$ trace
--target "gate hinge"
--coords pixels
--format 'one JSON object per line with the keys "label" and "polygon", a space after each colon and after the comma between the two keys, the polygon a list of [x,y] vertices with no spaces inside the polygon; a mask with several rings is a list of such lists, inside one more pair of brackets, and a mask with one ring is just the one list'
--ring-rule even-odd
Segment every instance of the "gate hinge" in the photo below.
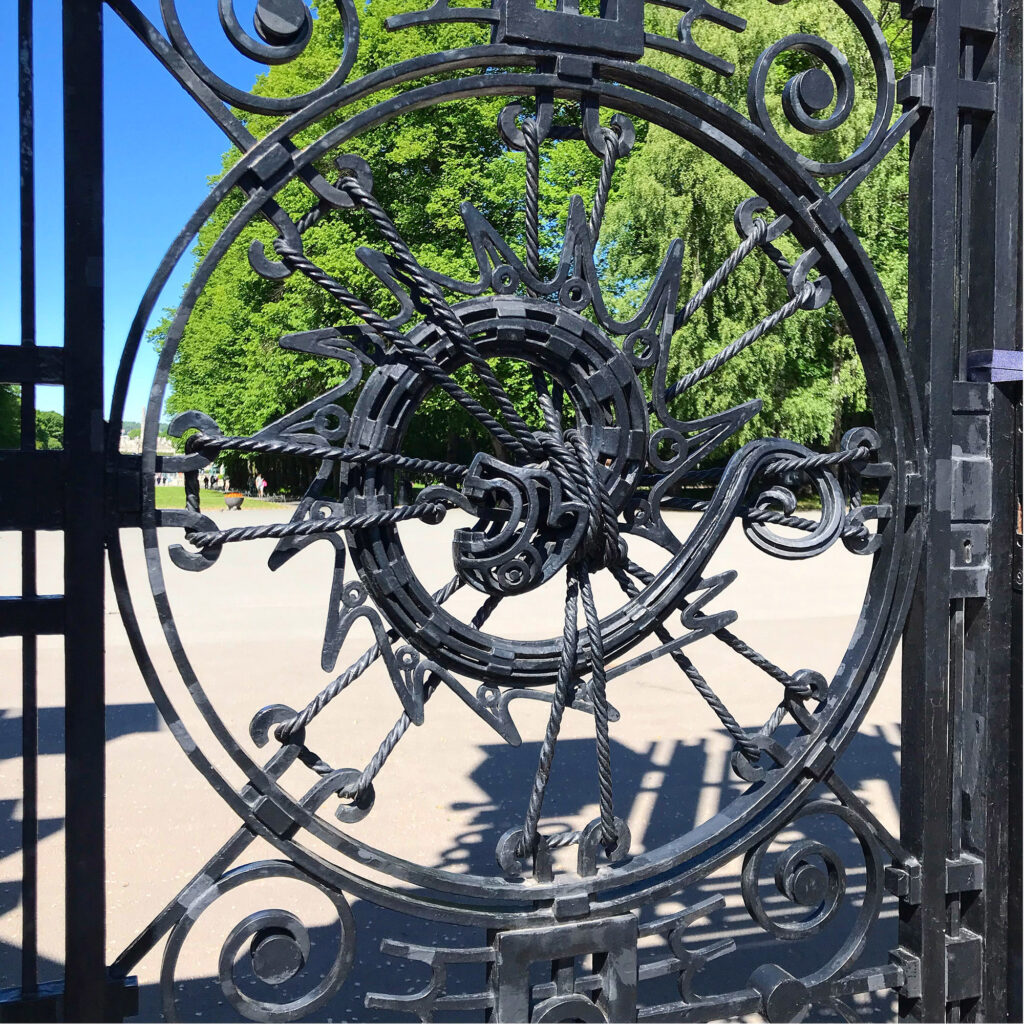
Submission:
{"label": "gate hinge", "polygon": [[979,891],[983,888],[984,880],[984,862],[979,858],[969,854],[963,854],[955,859],[946,858],[946,893],[951,894]]}
{"label": "gate hinge", "polygon": [[[945,1001],[949,1003],[976,998],[982,993],[982,941],[980,936],[966,929],[961,929],[956,936],[946,936],[945,983]],[[889,951],[889,962],[902,969],[903,981],[898,990],[901,996],[908,999],[919,999],[922,994],[920,958],[905,947],[901,946]]]}
{"label": "gate hinge", "polygon": [[916,905],[921,902],[921,867],[918,861],[912,859],[901,865],[897,864],[886,865],[884,872],[884,884],[886,891],[893,895],[900,897],[905,903]]}
{"label": "gate hinge", "polygon": [[902,984],[898,988],[899,994],[908,999],[916,999],[921,997],[921,978],[920,959],[904,947],[900,946],[889,952],[889,961],[901,969],[903,976]]}
{"label": "gate hinge", "polygon": [[980,997],[982,989],[982,940],[980,936],[966,929],[961,929],[956,936],[946,936],[946,963],[945,968],[946,1002],[955,1002]]}
{"label": "gate hinge", "polygon": [[[936,473],[949,473],[951,566],[950,598],[977,598],[986,596],[989,571],[989,537],[992,514],[992,474],[990,420],[992,385],[986,383],[958,381],[953,384],[952,455],[948,468],[938,463]],[[945,490],[945,480],[940,483]]]}

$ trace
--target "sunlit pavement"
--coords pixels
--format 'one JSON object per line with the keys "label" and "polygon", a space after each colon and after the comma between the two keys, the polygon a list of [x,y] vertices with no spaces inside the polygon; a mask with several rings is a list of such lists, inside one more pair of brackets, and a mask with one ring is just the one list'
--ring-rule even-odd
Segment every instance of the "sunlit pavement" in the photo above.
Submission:
{"label": "sunlit pavement", "polygon": [[[274,573],[266,567],[273,540],[227,545],[215,565],[201,573],[182,572],[165,557],[180,530],[161,537],[165,586],[191,666],[220,719],[254,758],[267,759],[248,738],[248,722],[261,707],[279,702],[301,709],[331,677],[320,664],[334,546],[317,541]],[[237,828],[232,812],[192,765],[157,713],[132,654],[109,582],[107,602],[107,774],[108,950],[111,961]],[[494,870],[494,844],[504,830],[521,823],[549,705],[520,699],[510,706],[525,743],[513,750],[444,687],[429,702],[423,727],[410,729],[376,781],[373,813],[351,829],[361,840],[401,857],[459,872]],[[726,808],[744,785],[730,772],[731,743],[711,711],[671,660],[663,657],[610,684],[609,697],[622,716],[612,727],[617,813],[629,821],[635,851],[658,846]],[[790,564],[761,555],[735,526],[705,575],[735,568],[740,576],[706,610],[735,609],[734,632],[788,671],[811,667],[832,678],[854,631],[871,563],[836,544],[820,557]],[[62,654],[60,638],[40,639],[40,949],[43,977],[58,976],[63,941]],[[178,962],[182,1014],[225,1020],[216,974],[220,942],[241,916],[267,906],[285,906],[314,926],[331,924],[329,905],[309,885],[265,882],[246,885],[202,915]],[[2,985],[17,984],[20,907],[19,641],[0,640],[0,669],[8,683],[0,733],[3,743],[0,939],[3,943]],[[336,767],[362,767],[402,709],[380,661],[324,711],[306,732],[308,745]],[[900,701],[898,659],[840,765],[840,772],[887,827],[897,830]],[[361,1004],[367,988],[407,992],[425,982],[425,969],[395,964],[376,952],[381,938],[413,935],[427,941],[432,928],[357,904],[357,963],[343,991],[324,1012],[338,1019],[375,1019]],[[243,779],[196,711],[173,665],[157,621],[138,532],[124,531],[122,539],[133,604],[154,666],[200,749],[237,788]],[[545,811],[545,829],[579,828],[597,815],[593,724],[588,715],[566,714]],[[688,648],[694,662],[744,726],[757,729],[777,705],[782,687],[711,637]],[[540,590],[502,603],[487,624],[491,632],[513,638],[543,638],[560,632],[563,587],[555,580]],[[728,905],[695,931],[696,944],[727,934],[754,945],[764,938],[738,899],[736,861],[681,898],[688,904],[721,890]],[[400,527],[409,560],[429,590],[451,577],[451,529],[461,524],[453,514],[439,527],[412,521]],[[42,533],[39,546],[40,590],[60,591],[60,536]],[[136,967],[146,1020],[158,1013],[159,947]],[[18,539],[0,536],[0,583],[5,594],[17,593]],[[338,672],[373,643],[369,622],[356,619],[337,663]],[[285,508],[213,514],[219,525],[278,521],[291,513]],[[610,611],[622,594],[604,573],[596,582],[599,608]],[[482,597],[466,588],[445,607],[469,619]],[[652,570],[664,556],[647,544],[631,542],[631,554]],[[287,786],[298,795],[316,779],[301,765],[286,776]],[[821,936],[801,953],[812,966],[831,956]],[[863,889],[863,864],[848,864],[850,893]],[[670,513],[672,528],[684,534],[696,517]],[[448,928],[449,940],[471,944],[481,937]],[[886,949],[892,925],[882,920],[884,934],[866,953]],[[278,854],[255,843],[244,859]],[[742,969],[730,983],[743,985]]]}

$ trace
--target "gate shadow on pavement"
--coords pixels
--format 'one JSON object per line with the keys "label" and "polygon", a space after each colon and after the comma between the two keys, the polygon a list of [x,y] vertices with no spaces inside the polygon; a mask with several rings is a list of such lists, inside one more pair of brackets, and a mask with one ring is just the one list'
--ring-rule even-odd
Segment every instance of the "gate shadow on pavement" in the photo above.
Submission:
{"label": "gate shadow on pavement", "polygon": [[[800,834],[830,844],[846,869],[847,894],[840,912],[818,934],[794,941],[780,941],[757,926],[742,904],[738,860],[681,894],[687,906],[720,894],[726,905],[689,929],[687,947],[698,949],[727,937],[736,941],[736,950],[709,963],[693,982],[697,994],[743,989],[751,971],[764,962],[776,963],[800,977],[827,963],[849,935],[864,892],[864,861],[857,840],[847,827],[825,816]],[[686,744],[661,742],[657,762],[653,761],[656,744],[642,753],[613,742],[616,791],[646,805],[634,818],[647,822],[640,839],[649,850],[692,828],[696,811],[721,808],[746,785],[733,777],[716,737],[717,756],[708,756],[708,743]],[[380,954],[383,938],[434,946],[469,947],[486,943],[482,931],[419,920],[352,900],[356,928],[356,956],[352,970],[338,995],[310,1019],[340,1021],[379,1021],[415,1019],[392,1010],[371,1011],[363,1005],[366,993],[409,994],[426,987],[430,974],[426,966]],[[540,744],[527,742],[518,748],[496,745],[483,748],[484,757],[471,779],[486,796],[474,804],[452,804],[452,809],[472,822],[443,852],[438,866],[457,872],[492,873],[496,838],[521,820],[525,795],[521,780],[532,778]],[[593,741],[568,739],[559,743],[556,765],[544,811],[544,831],[555,832],[592,805],[596,799]],[[891,807],[898,807],[899,751],[877,726],[868,726],[855,738],[838,763],[844,781],[862,795],[879,794],[879,785]],[[211,976],[177,983],[179,1019],[232,1020],[238,1016],[221,994],[218,980]],[[798,835],[791,833],[765,857],[760,890],[769,916],[786,926],[800,920],[807,908],[795,908],[777,892],[772,877],[775,855]],[[882,965],[896,941],[896,903],[888,898],[869,936],[858,966]],[[302,976],[318,981],[337,948],[337,926],[310,927],[311,960],[286,994],[293,998],[303,992]],[[889,1020],[895,1015],[891,995],[885,992],[844,1007],[814,1007],[814,1020],[842,1020],[844,1010],[854,1010],[862,1020]],[[483,987],[482,965],[468,964],[450,968],[447,992],[473,992]],[[679,999],[673,978],[661,978],[643,984],[640,997],[647,1006]],[[140,989],[140,1020],[158,1019],[161,998],[156,984]],[[243,963],[242,986],[254,998],[275,999],[274,991],[256,980]],[[460,1014],[445,1010],[438,1020],[482,1020],[480,1011]],[[667,954],[663,943],[641,950],[641,963]],[[681,908],[671,901],[656,908],[659,915]],[[794,734],[782,728],[777,735],[784,743]],[[214,964],[220,950],[209,949],[209,963]]]}
{"label": "gate shadow on pavement", "polygon": [[[150,703],[107,704],[106,713],[106,738],[108,742],[131,734],[156,732],[164,726],[155,706]],[[63,706],[45,706],[38,709],[37,745],[39,757],[63,757],[65,750],[65,710]],[[0,862],[19,854],[22,849],[22,822],[23,808],[21,799],[0,799]],[[21,715],[3,707],[0,711],[0,762],[16,762],[19,766],[11,788],[20,792],[20,772],[23,724]],[[0,987],[17,985],[21,968],[21,951],[19,947],[0,940]],[[0,881],[0,917],[17,912],[22,900],[21,881]],[[64,816],[50,816],[40,812],[37,824],[37,841],[41,842],[63,830]],[[40,955],[37,978],[42,982],[61,979],[63,971],[62,964]],[[7,774],[11,769],[5,766],[2,770]]]}

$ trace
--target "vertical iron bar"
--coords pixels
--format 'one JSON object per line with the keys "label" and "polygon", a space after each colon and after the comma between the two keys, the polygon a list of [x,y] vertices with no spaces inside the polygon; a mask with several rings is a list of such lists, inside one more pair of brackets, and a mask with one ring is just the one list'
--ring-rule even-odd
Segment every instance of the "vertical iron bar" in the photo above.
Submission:
{"label": "vertical iron bar", "polygon": [[932,108],[912,131],[910,160],[909,349],[922,407],[926,464],[921,467],[925,486],[923,514],[927,517],[927,542],[904,637],[903,672],[903,745],[917,756],[904,758],[901,776],[901,833],[903,843],[922,867],[920,903],[900,902],[899,944],[920,960],[922,995],[918,998],[900,997],[900,1020],[945,1021],[945,967],[947,922],[945,861],[951,846],[950,785],[952,774],[950,743],[950,521],[952,386],[956,374],[958,201],[957,166],[959,126],[958,95],[960,43],[960,0],[944,0],[933,7],[913,5],[913,67],[926,75],[933,69]]}
{"label": "vertical iron bar", "polygon": [[[37,931],[38,891],[37,849],[38,829],[38,765],[37,640],[35,634],[22,635],[21,751],[22,771],[22,887],[21,987],[23,996],[35,991],[38,981]],[[20,299],[21,345],[31,347],[36,345],[35,289],[34,135],[33,56],[33,0],[19,0],[18,17],[20,226]],[[21,537],[22,599],[36,597],[36,536],[33,530],[24,530]],[[32,383],[23,381],[21,389],[21,450],[30,452],[35,446],[35,389]]]}
{"label": "vertical iron bar", "polygon": [[[929,76],[931,109],[911,139],[911,210],[910,349],[922,401],[927,451],[926,482],[927,552],[904,640],[904,745],[919,755],[904,760],[901,793],[903,842],[921,863],[921,902],[901,901],[899,942],[920,961],[921,997],[901,999],[900,1017],[909,1020],[1011,1020],[1020,1018],[1020,830],[1006,810],[1020,790],[1020,579],[1014,559],[1019,546],[1019,467],[1012,473],[1015,417],[1020,416],[1020,383],[993,384],[988,429],[995,468],[990,492],[976,498],[991,499],[985,596],[950,599],[950,517],[954,387],[964,388],[969,351],[1021,348],[1021,0],[995,0],[991,6],[947,0],[940,4],[914,4],[914,67]],[[964,984],[962,965],[947,973],[947,938],[981,945],[978,985]],[[985,879],[980,889],[947,886],[946,859],[963,856],[981,860]],[[960,986],[947,989],[947,977],[958,975]]]}
{"label": "vertical iron bar", "polygon": [[64,0],[63,19],[65,227],[65,459],[65,551],[64,578],[67,612],[65,643],[66,762],[65,771],[65,881],[66,973],[64,1013],[67,1020],[110,1020],[106,1003],[104,810],[105,769],[104,676],[103,252],[102,149],[102,0]]}
{"label": "vertical iron bar", "polygon": [[[1019,830],[1014,838],[1009,831],[1014,814],[1013,787],[1022,770],[1019,708],[1021,605],[1014,560],[1020,491],[1019,451],[1015,453],[1015,421],[1020,411],[1020,383],[993,384],[989,422],[993,458],[992,515],[989,531],[989,581],[985,599],[967,599],[964,651],[965,704],[963,728],[964,786],[953,795],[963,806],[963,849],[984,862],[985,884],[981,892],[961,894],[958,904],[961,926],[982,939],[981,999],[962,1006],[961,1020],[1016,1020],[1021,1018],[1020,941],[1021,856]],[[961,340],[965,350],[1021,348],[1021,70],[1021,0],[1000,0],[992,34],[964,31],[963,76],[995,86],[995,110],[963,114],[971,133],[969,178],[963,184],[973,212],[963,238],[971,253],[969,292],[963,301],[965,330]],[[1017,474],[1004,470],[1016,465]]]}

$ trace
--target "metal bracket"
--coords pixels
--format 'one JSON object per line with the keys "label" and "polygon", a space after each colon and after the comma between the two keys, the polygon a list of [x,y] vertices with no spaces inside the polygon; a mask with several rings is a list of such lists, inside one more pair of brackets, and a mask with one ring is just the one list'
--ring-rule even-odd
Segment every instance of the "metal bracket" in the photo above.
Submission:
{"label": "metal bracket", "polygon": [[903,865],[894,864],[886,866],[884,870],[884,884],[887,892],[900,898],[903,902],[913,905],[919,904],[921,900],[921,866],[915,859]]}
{"label": "metal bracket", "polygon": [[[904,106],[915,102],[923,110],[930,110],[934,105],[934,92],[935,74],[933,68],[925,67],[908,72],[897,84],[897,100]],[[960,110],[990,113],[994,111],[996,96],[994,83],[969,79],[960,79],[958,84],[957,103]]]}
{"label": "metal bracket", "polygon": [[967,372],[969,380],[995,383],[1021,381],[1024,377],[1024,351],[1017,349],[987,349],[971,351],[967,356]]}
{"label": "metal bracket", "polygon": [[[974,382],[955,382],[953,389],[953,414],[952,458],[948,468],[950,493],[951,598],[979,598],[986,596],[989,574],[989,536],[992,513],[992,472],[990,427],[991,385]],[[936,472],[944,468],[937,463]]]}
{"label": "metal bracket", "polygon": [[899,987],[900,994],[907,999],[919,999],[922,993],[921,984],[921,959],[902,946],[890,951],[889,956],[889,962],[901,968],[903,975],[903,983]]}
{"label": "metal bracket", "polygon": [[956,937],[947,936],[946,943],[945,997],[947,1002],[956,1002],[976,998],[981,995],[983,974],[982,965],[982,940],[980,936],[966,929],[961,929]]}
{"label": "metal bracket", "polygon": [[955,894],[982,890],[984,883],[984,862],[977,857],[967,854],[963,854],[958,859],[946,859],[946,894]]}

